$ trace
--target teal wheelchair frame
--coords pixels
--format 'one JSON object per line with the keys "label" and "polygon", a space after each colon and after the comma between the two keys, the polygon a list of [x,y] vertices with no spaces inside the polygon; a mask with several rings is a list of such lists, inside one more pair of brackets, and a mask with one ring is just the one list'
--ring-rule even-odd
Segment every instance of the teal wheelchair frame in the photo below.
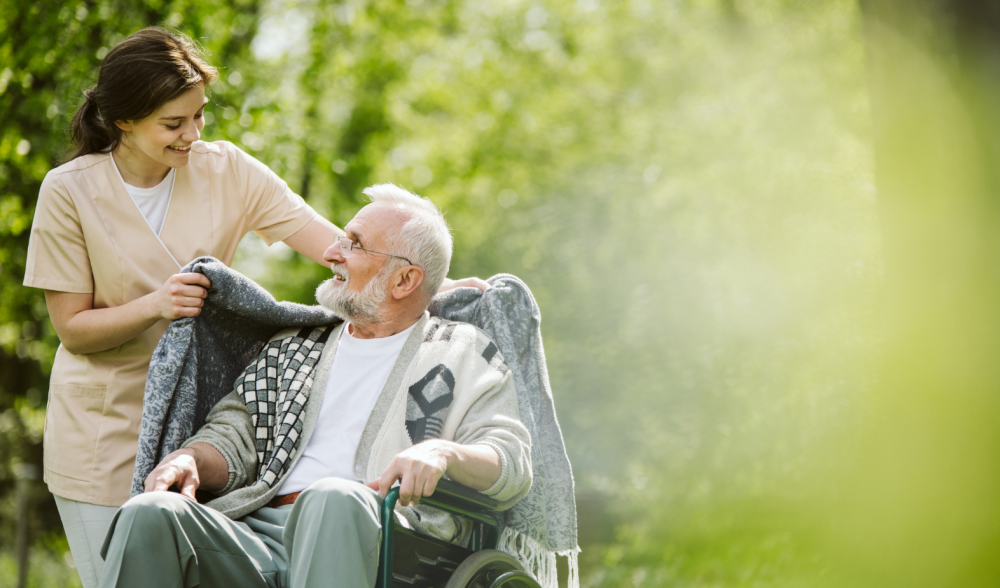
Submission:
{"label": "teal wheelchair frame", "polygon": [[393,512],[399,496],[398,488],[392,488],[382,503],[381,518],[383,528],[376,588],[499,588],[504,585],[513,588],[541,588],[536,579],[524,569],[516,559],[495,549],[501,533],[501,526],[496,516],[498,501],[450,480],[440,479],[433,495],[420,498],[421,503],[464,518],[473,523],[469,548],[452,544],[408,529],[394,522]]}

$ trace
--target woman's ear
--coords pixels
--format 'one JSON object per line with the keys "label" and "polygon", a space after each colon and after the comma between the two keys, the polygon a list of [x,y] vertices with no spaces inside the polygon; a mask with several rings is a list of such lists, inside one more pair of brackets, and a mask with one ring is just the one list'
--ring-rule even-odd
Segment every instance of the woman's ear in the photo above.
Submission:
{"label": "woman's ear", "polygon": [[397,300],[405,298],[411,295],[418,290],[424,279],[424,273],[422,268],[414,265],[410,265],[401,269],[395,280],[391,289],[392,295]]}
{"label": "woman's ear", "polygon": [[130,132],[133,130],[133,126],[131,122],[127,121],[116,120],[114,123],[119,129],[126,132]]}

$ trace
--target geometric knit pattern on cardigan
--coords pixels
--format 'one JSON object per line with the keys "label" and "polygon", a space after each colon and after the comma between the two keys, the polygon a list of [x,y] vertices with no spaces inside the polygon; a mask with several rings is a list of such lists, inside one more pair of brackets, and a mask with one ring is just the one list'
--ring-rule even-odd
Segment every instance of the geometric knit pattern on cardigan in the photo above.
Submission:
{"label": "geometric knit pattern on cardigan", "polygon": [[[439,364],[428,372],[425,376],[408,388],[406,418],[405,424],[410,438],[414,443],[440,437],[442,426],[453,398],[456,382],[453,374],[444,364]],[[442,323],[433,323],[424,338],[424,344],[434,341],[449,342],[459,323],[455,322]],[[487,364],[504,374],[509,371],[495,345],[490,341],[481,355]]]}
{"label": "geometric knit pattern on cardigan", "polygon": [[[313,379],[313,373],[333,327],[328,326],[314,329],[304,328],[292,337],[270,342],[260,354],[258,361],[248,366],[235,382],[235,390],[247,406],[255,434],[255,446],[260,467],[258,478],[270,486],[285,473],[297,441],[302,434],[303,424],[301,417]],[[280,414],[280,426],[275,427]]]}

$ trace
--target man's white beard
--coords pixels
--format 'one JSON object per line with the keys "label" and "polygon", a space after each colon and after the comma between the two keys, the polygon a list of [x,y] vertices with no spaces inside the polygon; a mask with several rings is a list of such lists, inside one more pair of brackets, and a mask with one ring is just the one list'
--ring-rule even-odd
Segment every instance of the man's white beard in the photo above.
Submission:
{"label": "man's white beard", "polygon": [[316,289],[316,299],[320,304],[353,324],[364,326],[381,322],[380,308],[388,295],[388,281],[381,270],[372,278],[361,292],[353,292],[348,289],[350,278],[347,268],[342,266],[337,266],[336,271],[346,279],[338,286],[334,285],[336,278],[329,279],[321,283]]}

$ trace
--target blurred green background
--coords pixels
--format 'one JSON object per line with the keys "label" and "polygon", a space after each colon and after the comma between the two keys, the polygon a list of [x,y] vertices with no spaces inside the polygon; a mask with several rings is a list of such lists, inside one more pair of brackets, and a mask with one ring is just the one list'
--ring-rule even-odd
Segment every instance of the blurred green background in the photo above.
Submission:
{"label": "blurred green background", "polygon": [[[991,586],[1000,578],[1000,369],[993,357],[1000,348],[1000,165],[1000,13],[988,0],[619,0],[236,0],[58,1],[0,2],[0,587],[17,585],[17,536],[30,544],[28,586],[78,584],[51,496],[38,478],[48,374],[57,343],[40,291],[21,287],[33,209],[42,177],[67,153],[67,123],[109,47],[138,28],[161,23],[198,39],[222,77],[211,89],[204,140],[231,140],[271,167],[320,212],[342,227],[362,204],[362,187],[392,181],[430,198],[445,210],[457,240],[451,278],[509,272],[525,280],[538,298],[554,397],[578,485],[584,587],[679,586]],[[280,244],[268,248],[252,234],[242,242],[234,265],[283,299],[307,302],[326,271]]]}

